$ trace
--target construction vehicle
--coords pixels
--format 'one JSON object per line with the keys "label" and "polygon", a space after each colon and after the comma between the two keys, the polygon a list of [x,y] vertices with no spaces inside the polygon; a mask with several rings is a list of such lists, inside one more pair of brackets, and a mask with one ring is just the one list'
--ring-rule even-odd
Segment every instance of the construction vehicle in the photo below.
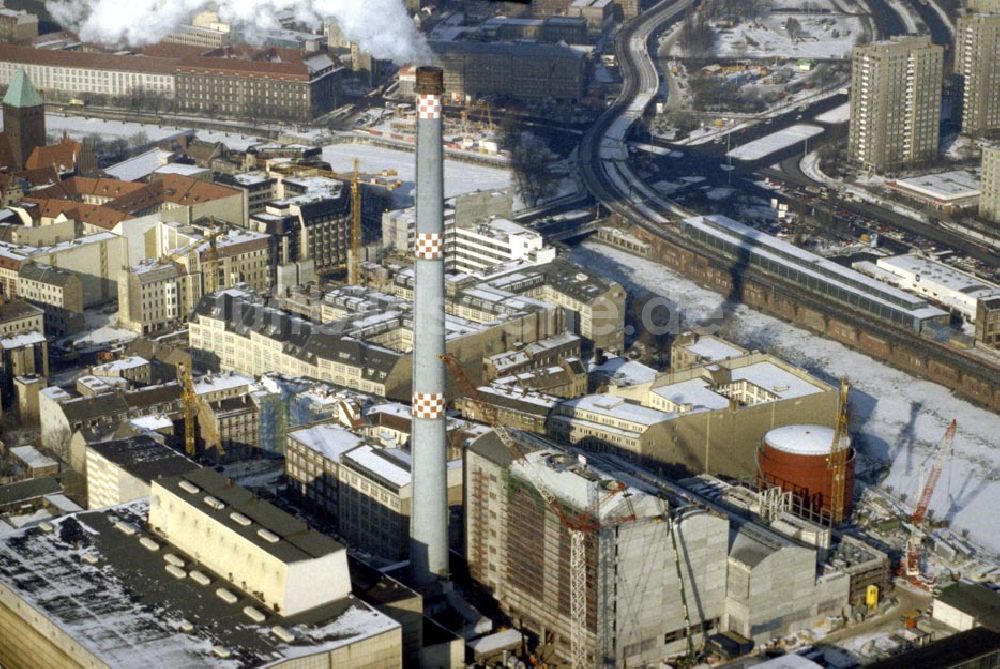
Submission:
{"label": "construction vehicle", "polygon": [[850,448],[848,405],[847,401],[850,389],[850,385],[847,378],[841,379],[838,412],[838,418],[833,442],[828,462],[828,468],[831,473],[831,500],[830,504],[831,524],[840,525],[844,520],[844,513],[846,489],[846,469]]}
{"label": "construction vehicle", "polygon": [[922,548],[922,533],[932,496],[942,473],[945,462],[950,458],[954,439],[957,432],[957,420],[953,419],[949,425],[936,451],[933,455],[933,461],[910,521],[914,524],[913,533],[907,542],[906,551],[902,568],[903,573],[910,582],[921,587],[928,588],[934,584],[923,576],[921,570]]}

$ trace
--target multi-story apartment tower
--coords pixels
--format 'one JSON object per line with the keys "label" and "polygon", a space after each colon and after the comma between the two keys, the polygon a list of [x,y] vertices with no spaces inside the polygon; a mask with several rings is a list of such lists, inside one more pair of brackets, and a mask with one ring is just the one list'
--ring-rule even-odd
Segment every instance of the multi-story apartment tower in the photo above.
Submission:
{"label": "multi-story apartment tower", "polygon": [[982,168],[980,202],[979,212],[981,217],[996,224],[1000,225],[1000,145],[984,146],[982,156]]}
{"label": "multi-story apartment tower", "polygon": [[968,3],[967,11],[958,18],[956,30],[956,54],[955,72],[962,77],[963,92],[962,129],[964,134],[981,137],[1000,133],[1000,0],[984,0],[980,2],[973,0]]}
{"label": "multi-story apartment tower", "polygon": [[940,130],[943,66],[943,48],[933,44],[927,35],[892,39],[854,48],[851,94],[851,120],[849,138],[849,152],[852,159],[868,169],[876,171],[891,170],[931,160],[937,155]]}

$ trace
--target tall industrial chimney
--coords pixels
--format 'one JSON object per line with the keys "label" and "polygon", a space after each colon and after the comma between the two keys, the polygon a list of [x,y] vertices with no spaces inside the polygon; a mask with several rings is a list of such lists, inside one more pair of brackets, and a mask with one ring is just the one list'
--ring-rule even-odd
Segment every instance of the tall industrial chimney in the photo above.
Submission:
{"label": "tall industrial chimney", "polygon": [[440,68],[422,67],[416,71],[417,117],[416,211],[414,337],[412,449],[413,501],[411,517],[411,566],[415,583],[426,584],[448,577],[448,542],[447,455],[445,404],[445,369],[441,356],[445,353],[444,310],[444,266],[442,97],[444,92],[443,72]]}

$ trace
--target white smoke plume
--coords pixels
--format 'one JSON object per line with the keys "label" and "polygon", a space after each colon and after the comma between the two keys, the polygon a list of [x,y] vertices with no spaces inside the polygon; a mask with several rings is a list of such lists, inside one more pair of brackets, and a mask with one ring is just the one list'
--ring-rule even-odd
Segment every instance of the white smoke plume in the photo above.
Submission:
{"label": "white smoke plume", "polygon": [[250,35],[279,27],[278,14],[292,10],[297,21],[316,27],[330,19],[336,21],[344,37],[359,44],[360,48],[381,59],[389,59],[398,64],[421,63],[431,60],[429,48],[405,10],[402,0],[223,0],[216,2],[205,0],[49,0],[46,4],[54,20],[66,28],[77,32],[82,40],[110,44],[125,43],[134,46],[156,43],[188,22],[197,11],[218,8],[219,18]]}

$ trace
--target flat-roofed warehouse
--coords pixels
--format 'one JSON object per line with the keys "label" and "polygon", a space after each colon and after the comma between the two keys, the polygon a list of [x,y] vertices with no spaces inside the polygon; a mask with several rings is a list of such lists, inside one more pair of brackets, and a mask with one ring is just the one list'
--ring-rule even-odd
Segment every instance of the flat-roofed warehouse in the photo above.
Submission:
{"label": "flat-roofed warehouse", "polygon": [[[345,547],[320,534],[209,470],[197,470],[179,477],[168,477],[155,483],[151,504],[144,500],[99,511],[81,513],[7,535],[0,544],[0,664],[11,667],[162,667],[245,666],[333,668],[355,666],[395,668],[401,666],[401,631],[399,623],[352,596]],[[287,571],[310,571],[315,564],[337,581],[330,587],[316,577],[289,585],[286,601],[310,604],[278,610],[259,592],[269,587],[262,574],[254,573],[263,560],[283,565]],[[178,514],[187,514],[188,532],[205,534],[197,548],[163,518],[169,493]],[[199,549],[203,562],[181,549],[180,542],[190,550]],[[268,572],[273,588],[287,584]],[[229,540],[230,552],[223,554],[220,543]],[[160,529],[145,520],[148,511]]]}

